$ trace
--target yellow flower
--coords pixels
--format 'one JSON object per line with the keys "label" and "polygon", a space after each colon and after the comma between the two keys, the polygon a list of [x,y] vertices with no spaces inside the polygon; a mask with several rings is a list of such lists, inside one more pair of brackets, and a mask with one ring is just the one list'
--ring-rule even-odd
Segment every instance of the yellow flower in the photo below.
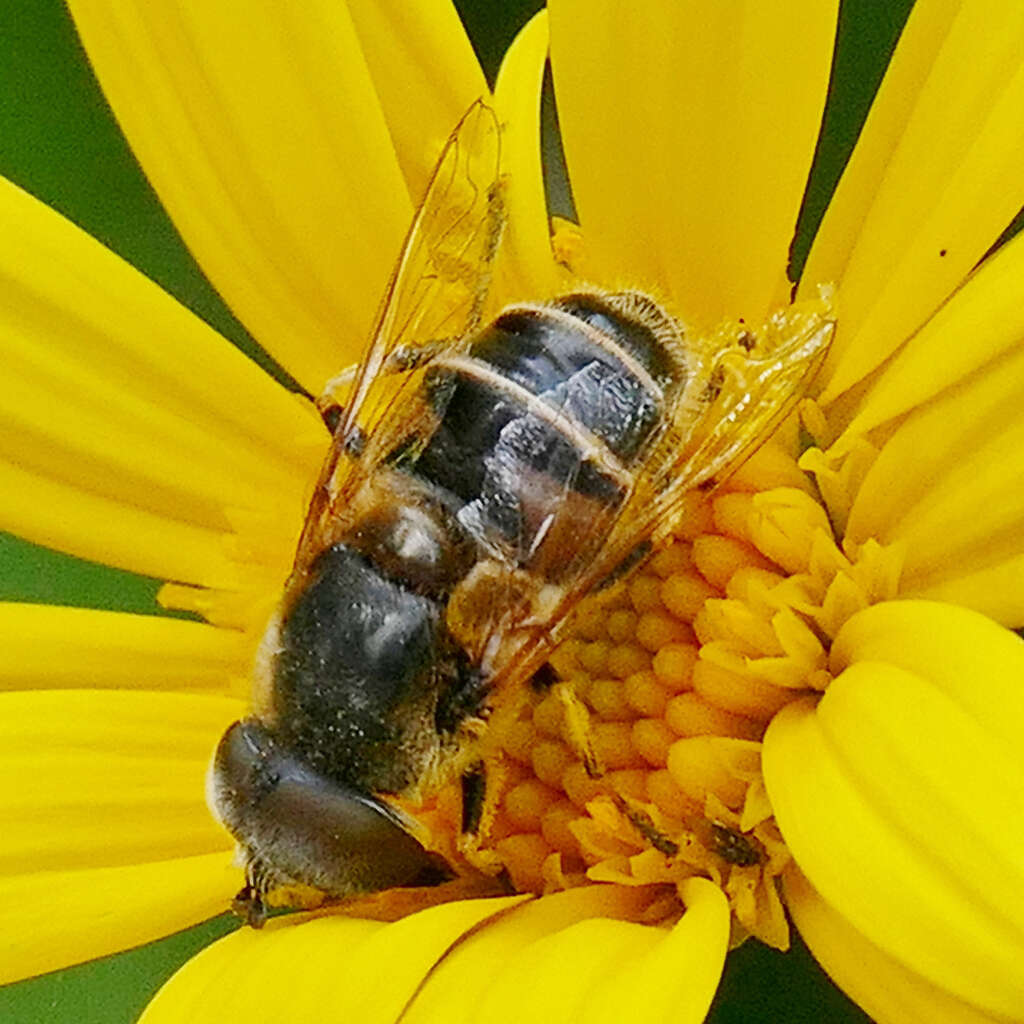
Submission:
{"label": "yellow flower", "polygon": [[[553,661],[585,699],[605,777],[589,780],[570,749],[563,709],[538,698],[502,736],[508,778],[492,823],[490,851],[523,892],[448,902],[409,915],[393,896],[375,905],[395,923],[328,913],[237,932],[204,950],[162,989],[145,1020],[306,1019],[402,1020],[704,1019],[733,934],[787,944],[781,897],[811,949],[837,981],[877,1020],[1024,1020],[1024,761],[1022,755],[1024,644],[1009,630],[1024,625],[1023,242],[1015,239],[977,266],[1024,201],[1024,9],[1002,3],[919,0],[804,266],[798,297],[836,286],[837,335],[798,425],[786,424],[720,492],[694,503],[670,542],[606,605],[581,609],[574,636]],[[54,213],[5,183],[0,190],[0,328],[5,355],[0,526],[38,543],[164,581],[163,604],[200,613],[206,623],[69,608],[6,605],[0,851],[5,981],[150,940],[221,911],[240,883],[227,838],[205,811],[202,773],[220,732],[244,713],[249,661],[288,565],[324,437],[316,414],[152,284]],[[211,281],[265,349],[311,394],[356,354],[440,143],[485,84],[454,11],[440,0],[402,4],[400,17],[367,0],[190,5],[72,0],[72,11],[95,70],[148,177]],[[625,17],[613,2],[561,0],[523,29],[503,64],[493,101],[505,126],[510,221],[497,298],[549,296],[579,280],[651,290],[698,331],[731,317],[757,322],[789,301],[786,259],[825,103],[836,3],[645,5]],[[561,226],[552,249],[541,171],[539,107],[548,49],[579,230]],[[444,793],[425,812],[444,831]]]}

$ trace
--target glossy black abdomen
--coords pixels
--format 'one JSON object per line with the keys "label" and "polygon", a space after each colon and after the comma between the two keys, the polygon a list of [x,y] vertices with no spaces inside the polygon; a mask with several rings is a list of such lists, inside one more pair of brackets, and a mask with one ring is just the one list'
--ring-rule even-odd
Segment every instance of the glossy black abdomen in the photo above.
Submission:
{"label": "glossy black abdomen", "polygon": [[665,340],[676,333],[676,325],[652,301],[628,292],[625,296],[570,295],[547,306],[512,307],[474,337],[466,357],[440,359],[427,377],[428,398],[441,415],[438,427],[411,469],[415,474],[456,498],[459,522],[486,546],[503,545],[524,565],[534,550],[538,526],[557,513],[557,505],[569,495],[611,507],[621,501],[644,447],[662,421],[663,391],[683,370]]}

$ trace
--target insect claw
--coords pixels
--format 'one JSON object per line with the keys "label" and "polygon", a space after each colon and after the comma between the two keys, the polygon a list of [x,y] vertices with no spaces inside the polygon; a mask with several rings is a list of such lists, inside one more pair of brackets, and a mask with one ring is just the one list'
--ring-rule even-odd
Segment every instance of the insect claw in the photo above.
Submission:
{"label": "insect claw", "polygon": [[261,893],[250,885],[246,884],[233,899],[230,910],[247,925],[255,929],[261,929],[267,920],[267,910]]}
{"label": "insect claw", "polygon": [[321,404],[321,400],[316,400],[317,409],[323,421],[329,432],[333,435],[337,430],[341,417],[343,411],[341,406],[335,403],[327,403]]}

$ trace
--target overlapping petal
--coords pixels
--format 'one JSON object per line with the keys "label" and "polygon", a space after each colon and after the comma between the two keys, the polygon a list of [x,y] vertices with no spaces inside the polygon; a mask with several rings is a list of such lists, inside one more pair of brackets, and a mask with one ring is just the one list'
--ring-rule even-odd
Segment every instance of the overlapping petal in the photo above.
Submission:
{"label": "overlapping petal", "polygon": [[230,698],[156,692],[81,690],[49,690],[0,693],[0,757],[3,761],[2,814],[5,829],[0,868],[6,874],[122,865],[225,850],[231,843],[226,833],[212,820],[204,800],[204,777],[210,754],[224,728],[244,712],[244,703]]}
{"label": "overlapping petal", "polygon": [[879,1024],[933,1024],[937,1020],[947,1024],[993,1024],[994,1018],[927,981],[876,946],[824,901],[796,868],[786,874],[785,891],[787,905],[803,938],[832,978]]}
{"label": "overlapping petal", "polygon": [[830,907],[883,953],[939,989],[987,1013],[1018,1019],[1024,998],[1019,966],[1024,956],[1024,870],[1019,853],[1024,840],[1024,763],[1018,746],[1023,709],[1015,683],[1024,677],[1024,642],[975,612],[922,602],[897,602],[874,606],[852,617],[837,638],[832,657],[838,676],[816,708],[810,703],[791,704],[774,719],[766,734],[763,761],[767,788],[781,831],[800,868]]}
{"label": "overlapping petal", "polygon": [[621,958],[610,972],[589,990],[581,1008],[586,1019],[611,1024],[635,1014],[645,1020],[661,1022],[699,1022],[705,1019],[721,977],[729,941],[730,913],[724,893],[705,878],[692,878],[682,883],[682,897],[687,909],[682,918],[667,935],[663,933],[640,940],[640,925],[633,925],[633,942],[629,957]]}
{"label": "overlapping petal", "polygon": [[[728,910],[722,893],[704,879],[692,879],[683,886],[687,913],[670,931],[602,917],[590,918],[550,933],[530,944],[492,979],[476,1015],[467,1019],[484,1023],[523,1019],[541,1021],[582,1019],[596,1023],[634,1018],[653,1021],[696,1022],[704,1020],[721,975],[728,938]],[[519,1006],[524,1007],[525,1018],[516,1017]]]}
{"label": "overlapping petal", "polygon": [[0,877],[0,985],[119,951],[171,934],[221,913],[241,884],[241,872],[232,866],[229,851],[209,854],[107,867],[39,871]]}
{"label": "overlapping petal", "polygon": [[[312,392],[356,356],[364,343],[374,311],[411,216],[412,205],[353,18],[344,4],[321,0],[291,6],[266,0],[245,4],[184,4],[145,1],[117,4],[78,0],[70,8],[93,67],[133,150],[181,234],[218,291],[262,345]],[[442,138],[451,126],[435,130]]]}
{"label": "overlapping petal", "polygon": [[216,1021],[229,1014],[252,1014],[263,1020],[285,1015],[292,1022],[345,1018],[373,1024],[406,1021],[478,1022],[571,1020],[618,1021],[626,1014],[653,1021],[698,1021],[704,1019],[720,975],[728,940],[728,909],[722,892],[704,879],[694,879],[686,885],[687,912],[673,929],[654,928],[630,922],[651,899],[643,890],[595,885],[523,903],[523,897],[459,901],[424,910],[390,924],[328,916],[297,923],[284,920],[271,923],[262,936],[240,931],[199,955],[168,983],[143,1017],[145,1024],[173,1020]]}
{"label": "overlapping petal", "polygon": [[160,991],[142,1018],[144,1024],[187,1021],[203,1024],[233,1019],[286,1020],[293,1024],[331,1020],[357,1020],[370,1024],[396,1021],[434,963],[464,934],[522,900],[522,896],[496,900],[476,900],[444,904],[389,924],[334,915],[308,919],[271,921],[259,934],[247,928],[214,943],[182,968]]}
{"label": "overlapping petal", "polygon": [[552,68],[573,192],[588,248],[606,281],[662,290],[678,312],[696,325],[707,326],[726,316],[760,320],[770,305],[781,300],[789,247],[816,140],[826,92],[837,4],[815,0],[734,5],[693,2],[632,7],[626,19],[617,3],[561,0],[550,4]]}
{"label": "overlapping petal", "polygon": [[[500,1003],[492,994],[509,974],[522,978],[518,957],[525,956],[531,964],[535,959],[535,942],[554,943],[562,955],[571,946],[575,946],[576,971],[592,984],[582,991],[578,981],[569,981],[561,998],[570,1000],[569,1017],[576,1012],[587,1018],[621,1003],[622,988],[639,999],[641,986],[630,986],[629,969],[638,965],[659,946],[664,934],[626,921],[637,915],[649,898],[640,892],[609,886],[594,886],[560,893],[524,907],[469,938],[437,966],[411,1008],[407,1019],[418,1024],[437,1020],[440,1015],[456,1024],[487,1021]],[[524,1020],[543,1021],[553,1019],[546,996],[557,1006],[559,997],[553,991],[565,978],[570,961],[557,954],[554,961],[564,968],[556,973],[549,969],[536,978],[533,998],[523,1003]],[[633,933],[628,955],[613,966],[607,960],[608,947],[578,944],[579,936],[571,934],[574,924],[596,919],[612,946],[623,947],[623,929]],[[676,970],[685,975],[685,964],[677,961]],[[597,998],[603,984],[603,998]]]}
{"label": "overlapping petal", "polygon": [[0,602],[0,633],[5,638],[0,654],[0,690],[32,690],[78,688],[155,690],[159,689],[228,692],[234,680],[246,677],[252,652],[248,638],[241,633],[194,622],[89,609]]}
{"label": "overlapping petal", "polygon": [[1024,338],[1024,305],[1020,300],[1020,283],[1024,278],[1024,236],[1017,236],[984,262],[928,322],[901,347],[859,398],[850,419],[832,449],[835,454],[848,448],[856,438],[928,401],[981,371],[1003,375],[1007,390],[1024,387],[1024,378],[1011,372],[1008,363],[991,366],[998,358],[1018,351]]}
{"label": "overlapping petal", "polygon": [[494,102],[502,127],[502,161],[505,174],[505,195],[508,218],[496,276],[504,301],[515,298],[533,300],[547,298],[557,290],[559,278],[552,256],[541,152],[541,96],[548,51],[547,12],[542,10],[521,31],[506,54],[496,82]]}
{"label": "overlapping petal", "polygon": [[[1024,554],[1021,549],[1024,524],[1024,411],[1021,383],[1024,379],[1024,348],[1018,342],[999,357],[908,416],[885,442],[857,492],[847,524],[847,536],[857,543],[872,537],[887,543],[902,542],[907,547],[900,590],[905,593],[941,597],[979,609],[1011,627],[1024,623]],[[1000,573],[1001,585],[985,590],[969,583],[960,591],[956,581],[983,573]]]}
{"label": "overlapping petal", "polygon": [[[398,5],[382,4],[374,0],[347,0],[347,5],[411,200],[415,203],[422,196],[448,133],[475,100],[487,93],[486,81],[455,7],[447,0],[406,0]],[[351,111],[345,106],[346,121]]]}
{"label": "overlapping petal", "polygon": [[230,515],[240,509],[262,518],[297,518],[323,430],[313,414],[240,353],[143,276],[63,218],[8,183],[0,181],[0,339],[4,352],[5,385],[0,395],[0,526],[31,540],[87,558],[148,575],[222,586],[242,586],[245,573],[229,557],[224,538],[235,530]]}
{"label": "overlapping petal", "polygon": [[965,3],[936,0],[915,5],[850,161],[815,239],[802,279],[805,291],[830,281],[839,284],[839,327],[822,376],[824,401],[829,402],[876,367],[940,305],[982,257],[1024,202],[1024,136],[1018,114],[1024,102],[1024,9],[995,0]]}
{"label": "overlapping petal", "polygon": [[245,704],[228,698],[167,693],[82,690],[50,690],[0,693],[0,817],[4,824],[0,864],[3,934],[17,949],[2,959],[6,981],[142,942],[216,914],[238,882],[238,872],[228,872],[230,838],[212,820],[203,800],[205,771],[211,750],[223,728],[242,713]]}

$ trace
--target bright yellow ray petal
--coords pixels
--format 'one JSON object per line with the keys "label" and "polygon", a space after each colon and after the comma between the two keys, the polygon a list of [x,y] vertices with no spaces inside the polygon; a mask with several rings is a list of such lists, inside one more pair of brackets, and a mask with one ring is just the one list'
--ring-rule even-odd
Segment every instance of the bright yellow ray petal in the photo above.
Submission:
{"label": "bright yellow ray petal", "polygon": [[804,939],[818,960],[835,981],[879,1024],[933,1024],[938,1021],[948,1024],[994,1024],[994,1018],[958,999],[909,970],[870,942],[843,917],[825,902],[798,870],[789,870],[785,879],[786,903]]}
{"label": "bright yellow ray petal", "polygon": [[930,837],[905,836],[883,817],[834,763],[825,740],[818,735],[810,710],[791,704],[772,725],[773,756],[765,758],[766,779],[778,823],[798,864],[833,906],[882,950],[931,982],[980,1007],[1006,1013],[1023,1004],[1019,985],[1020,941],[1010,942],[1011,929],[991,907],[976,908],[952,878],[934,869],[927,858],[927,846],[944,842],[946,831]]}
{"label": "bright yellow ray petal", "polygon": [[346,0],[411,199],[416,203],[424,193],[438,156],[450,132],[474,100],[488,93],[484,76],[454,5],[447,0],[405,0],[399,5],[380,4],[377,0]]}
{"label": "bright yellow ray petal", "polygon": [[[1007,742],[972,713],[971,703],[989,705],[989,718],[1002,707],[996,696],[1008,676],[1019,680],[1024,648],[1020,650],[999,665],[1000,687],[968,664],[959,675],[956,699],[928,677],[929,651],[915,672],[884,661],[857,660],[833,682],[817,709],[809,702],[790,705],[775,718],[766,735],[763,761],[767,788],[781,830],[796,860],[823,898],[882,951],[952,995],[988,1012],[1010,1015],[1024,1005],[1020,966],[1024,953],[1024,872],[1019,853],[1024,843],[1024,765],[1017,740]],[[936,644],[963,667],[970,640],[949,632]],[[998,650],[1005,632],[988,622]],[[914,648],[905,642],[904,661],[914,662]]]}
{"label": "bright yellow ray petal", "polygon": [[[148,402],[142,387],[138,393],[116,384],[116,369],[107,380],[62,361],[50,342],[30,350],[21,328],[0,324],[0,341],[6,360],[6,379],[0,402],[3,453],[26,469],[167,517],[223,530],[228,524],[224,508],[259,508],[269,492],[301,491],[310,472],[303,472],[305,451],[294,452],[290,466],[275,462],[275,450],[258,451],[250,440],[206,434],[201,427],[182,420],[177,413]],[[204,372],[198,363],[189,368],[193,373]],[[79,326],[69,323],[69,334]]]}
{"label": "bright yellow ray petal", "polygon": [[5,181],[0,186],[0,343],[6,376],[0,399],[0,518],[3,527],[37,542],[134,571],[191,582],[239,586],[240,570],[229,562],[224,542],[240,515],[287,523],[262,532],[280,532],[279,544],[287,550],[299,519],[303,492],[314,469],[323,435],[318,418],[227,342],[127,264],[58,215]]}
{"label": "bright yellow ray petal", "polygon": [[541,94],[548,49],[547,13],[541,10],[521,31],[506,54],[497,78],[494,100],[497,113],[503,127],[502,142],[503,169],[507,177],[505,193],[508,223],[496,273],[503,301],[513,298],[536,299],[548,297],[557,290],[559,278],[553,261],[542,168],[540,115]]}
{"label": "bright yellow ray petal", "polygon": [[0,653],[0,690],[87,688],[127,688],[143,689],[226,690],[232,678],[246,674],[252,652],[246,638],[238,632],[189,621],[78,608],[9,603],[0,603],[0,633],[5,638]]}
{"label": "bright yellow ray petal", "polygon": [[204,437],[208,458],[230,470],[230,461],[255,472],[294,474],[295,448],[318,432],[315,413],[274,382],[261,369],[143,275],[77,227],[7,181],[0,179],[0,326],[8,380],[47,386],[63,401],[76,403],[67,411],[70,417],[100,409],[118,426],[134,421],[136,433],[148,433],[171,452],[183,449],[198,458],[197,437]]}
{"label": "bright yellow ray petal", "polygon": [[492,979],[533,942],[584,919],[597,917],[628,918],[635,916],[649,898],[643,892],[610,886],[590,886],[555,894],[527,904],[488,925],[454,948],[434,969],[403,1020],[403,1024],[413,1024],[443,1020],[448,1024],[461,1024],[475,1019],[476,1010]]}
{"label": "bright yellow ray petal", "polygon": [[258,0],[243,4],[179,4],[163,0],[137,0],[112,6],[95,0],[76,0],[70,6],[89,58],[130,144],[183,237],[218,290],[260,343],[313,392],[359,352],[411,214],[410,200],[348,8],[331,0],[310,0],[298,6]]}
{"label": "bright yellow ray petal", "polygon": [[0,985],[138,945],[169,934],[223,912],[241,883],[241,873],[230,866],[231,853],[221,852],[199,856],[114,867],[59,871],[41,871],[0,879]]}
{"label": "bright yellow ray petal", "polygon": [[212,819],[204,800],[205,774],[210,755],[225,727],[244,713],[244,702],[220,697],[151,692],[50,690],[0,693],[0,819],[5,824],[0,839],[0,872],[7,874],[115,866],[203,854],[228,848],[231,839]]}
{"label": "bright yellow ray petal", "polygon": [[[1015,238],[988,260],[894,357],[859,400],[854,414],[843,435],[836,441],[835,450],[842,450],[850,440],[936,396],[1003,354],[1018,350],[1024,335],[1024,305],[1021,301],[1021,282],[1024,278],[1024,234]],[[1019,391],[1024,391],[1024,378],[1010,376],[1006,383],[1008,389],[1016,382]]]}
{"label": "bright yellow ray petal", "polygon": [[681,315],[705,326],[727,315],[760,320],[776,296],[817,136],[827,86],[837,3],[809,0],[796,3],[710,4],[696,0],[669,5],[638,5],[623,18],[621,5],[607,0],[567,0],[550,4],[552,63],[559,113],[576,203],[590,254],[609,280],[662,290]]}
{"label": "bright yellow ray petal", "polygon": [[146,1024],[186,1020],[199,1024],[238,1020],[320,1024],[324,1019],[358,1021],[363,1024],[392,1024],[433,964],[464,933],[518,902],[521,897],[503,899],[460,901],[434,907],[390,925],[333,914],[312,918],[286,918],[270,921],[261,932],[243,929],[213,944],[183,967],[160,991],[141,1019]]}
{"label": "bright yellow ray petal", "polygon": [[[872,537],[884,542],[905,541],[906,555],[900,591],[912,595],[939,582],[946,584],[948,595],[956,579],[1007,564],[1021,557],[1024,532],[1024,411],[1021,383],[1024,379],[1024,349],[1020,345],[909,416],[887,440],[857,492],[847,524],[847,536],[858,543]],[[1024,623],[1024,595],[1000,594],[996,603],[1005,610],[1007,625]]]}
{"label": "bright yellow ray petal", "polygon": [[962,571],[946,580],[936,579],[919,585],[917,589],[918,596],[934,601],[958,604],[979,611],[1002,624],[1017,629],[1024,620],[1021,614],[1021,595],[1024,591],[1024,553],[1014,557],[1007,557],[993,565],[973,571]]}
{"label": "bright yellow ray petal", "polygon": [[518,1024],[522,1022],[571,1021],[577,1014],[589,991],[597,985],[602,977],[633,957],[649,949],[660,937],[654,929],[610,918],[589,918],[544,936],[529,944],[500,971],[483,992],[476,1014],[476,1020],[490,1024]]}
{"label": "bright yellow ray petal", "polygon": [[490,921],[524,902],[524,896],[498,899],[462,900],[440,905],[399,920],[373,935],[349,961],[351,980],[346,987],[347,1007],[351,1019],[368,1024],[384,1024],[397,1019],[439,959],[455,944],[478,927],[491,927]]}
{"label": "bright yellow ray petal", "polygon": [[1024,137],[1018,113],[1024,104],[1024,67],[1019,58],[1024,39],[1024,7],[995,0],[961,5],[940,0],[917,5],[844,178],[821,228],[804,273],[805,288],[824,281],[839,281],[839,327],[823,373],[824,401],[830,401],[876,367],[941,304],[989,248],[1024,201]]}
{"label": "bright yellow ray petal", "polygon": [[916,102],[959,9],[963,6],[962,0],[927,0],[915,4],[907,20],[867,118],[819,227],[806,263],[801,288],[803,292],[822,282],[838,282],[843,276],[866,218],[886,173],[888,163],[914,112]]}
{"label": "bright yellow ray petal", "polygon": [[705,1019],[721,977],[728,945],[730,916],[727,899],[721,889],[706,879],[692,878],[684,882],[682,893],[687,909],[679,923],[659,941],[625,961],[624,966],[610,972],[590,991],[582,1013],[583,1019],[594,1024],[609,1024],[630,1019],[671,1024],[697,1024]]}
{"label": "bright yellow ray petal", "polygon": [[1020,680],[1024,675],[1024,645],[1016,635],[991,623],[986,617],[956,606],[920,600],[903,600],[876,604],[857,613],[846,622],[833,643],[830,654],[830,670],[835,676],[857,661],[880,661],[924,675],[940,690],[967,710],[984,728],[1013,745],[1024,735],[1024,703],[1020,698]]}
{"label": "bright yellow ray petal", "polygon": [[36,543],[108,565],[152,576],[230,588],[240,586],[239,568],[230,561],[224,548],[225,534],[162,517],[31,472],[0,459],[0,527]]}
{"label": "bright yellow ray petal", "polygon": [[344,999],[347,956],[359,953],[360,945],[385,925],[335,915],[301,923],[286,919],[271,920],[262,931],[243,928],[207,947],[173,976],[158,993],[139,1020],[146,1024],[191,1022],[205,1024],[238,1021],[269,1022],[274,1020],[300,1024],[347,1019],[335,1011],[336,1003]]}

